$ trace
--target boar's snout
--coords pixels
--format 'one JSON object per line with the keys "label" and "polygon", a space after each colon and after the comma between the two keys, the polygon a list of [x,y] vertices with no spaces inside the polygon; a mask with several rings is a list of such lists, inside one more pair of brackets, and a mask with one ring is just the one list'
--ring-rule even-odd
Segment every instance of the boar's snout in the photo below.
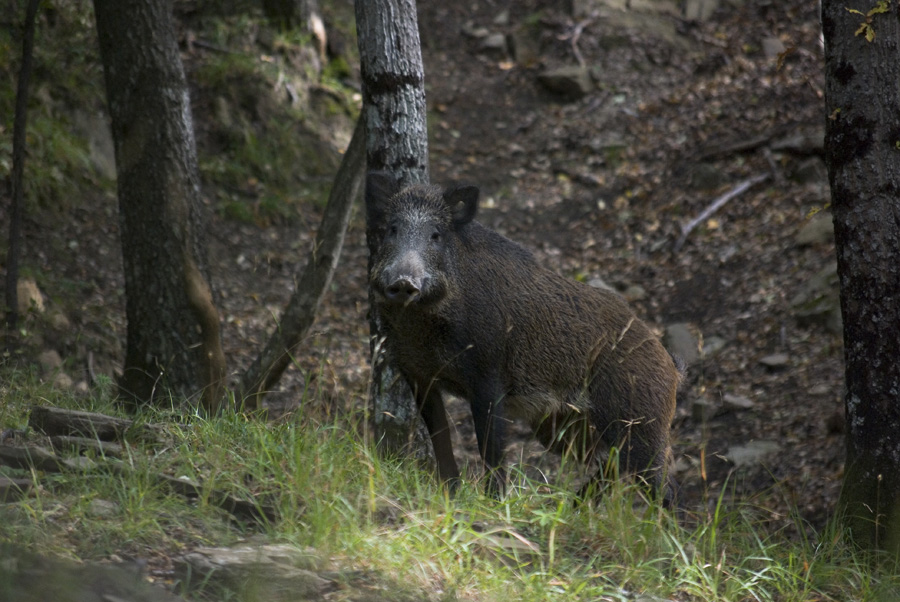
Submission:
{"label": "boar's snout", "polygon": [[386,287],[385,292],[385,296],[390,302],[398,304],[406,304],[415,300],[419,295],[421,291],[418,285],[408,278],[403,277],[397,279]]}

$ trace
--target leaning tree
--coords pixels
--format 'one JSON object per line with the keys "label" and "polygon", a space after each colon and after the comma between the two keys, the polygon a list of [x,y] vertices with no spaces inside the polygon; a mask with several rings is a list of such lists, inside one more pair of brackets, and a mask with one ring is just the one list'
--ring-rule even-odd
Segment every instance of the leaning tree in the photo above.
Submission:
{"label": "leaning tree", "polygon": [[843,323],[846,388],[845,396],[847,457],[838,511],[854,541],[865,548],[886,550],[900,556],[900,7],[897,2],[885,0],[823,0],[822,20],[825,43],[826,90],[826,156],[831,190]]}

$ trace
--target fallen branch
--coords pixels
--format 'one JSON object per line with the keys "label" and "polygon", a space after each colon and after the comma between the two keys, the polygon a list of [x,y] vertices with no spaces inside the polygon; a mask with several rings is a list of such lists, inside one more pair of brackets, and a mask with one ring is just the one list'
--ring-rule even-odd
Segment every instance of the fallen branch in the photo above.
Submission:
{"label": "fallen branch", "polygon": [[[188,479],[175,477],[160,473],[152,475],[158,484],[167,488],[177,494],[190,499],[206,498],[209,504],[221,508],[237,519],[251,520],[260,524],[270,524],[277,519],[278,513],[274,507],[261,502],[244,500],[216,488],[208,489],[200,484]],[[103,466],[126,478],[134,471],[123,462],[109,462]]]}
{"label": "fallen branch", "polygon": [[32,470],[54,473],[61,472],[67,469],[72,470],[78,470],[84,467],[84,463],[61,458],[51,451],[39,446],[28,446],[24,447],[1,445],[0,450],[0,465],[26,470]]}
{"label": "fallen branch", "polygon": [[770,178],[772,174],[766,173],[757,175],[742,182],[715,200],[699,215],[688,223],[682,226],[682,233],[674,247],[674,252],[679,252],[685,242],[688,235],[694,229],[702,222],[731,200],[745,192],[753,186]]}
{"label": "fallen branch", "polygon": [[[42,447],[36,446],[19,447],[0,445],[0,464],[24,470],[32,470],[44,473],[60,473],[69,471],[81,473],[96,469],[110,471],[126,479],[133,471],[128,465],[120,461],[111,460],[103,461],[92,461],[84,457],[64,458]],[[275,508],[263,502],[244,500],[216,488],[207,488],[193,481],[160,473],[150,475],[157,484],[165,487],[177,494],[192,499],[206,497],[209,504],[219,507],[238,519],[250,520],[262,524],[269,524],[276,520],[278,514]],[[0,500],[4,500],[8,495],[10,500],[20,497],[30,489],[29,482],[13,479],[0,480]]]}
{"label": "fallen branch", "polygon": [[[31,427],[48,435],[56,449],[90,450],[98,454],[93,460],[85,456],[65,457],[43,447],[34,445],[22,446],[0,445],[0,464],[26,470],[54,473],[73,471],[82,473],[93,470],[108,470],[125,479],[135,471],[128,463],[111,458],[124,452],[121,446],[107,442],[113,439],[122,440],[126,432],[152,433],[161,429],[160,425],[136,424],[132,421],[94,413],[46,407],[33,407],[28,421]],[[186,478],[179,478],[161,473],[151,473],[151,478],[158,484],[179,495],[192,499],[205,498],[209,504],[221,508],[237,519],[251,520],[260,524],[269,524],[277,519],[278,513],[273,506],[257,500],[244,500],[220,489],[208,487]],[[22,483],[0,481],[0,500],[26,493]]]}
{"label": "fallen branch", "polygon": [[96,413],[51,407],[36,406],[31,409],[28,422],[30,427],[48,436],[79,436],[105,441],[123,441],[128,435],[142,438],[157,439],[161,434],[164,427],[147,423],[135,424],[132,420],[114,417]]}
{"label": "fallen branch", "polygon": [[33,487],[33,483],[31,479],[19,478],[13,478],[0,476],[0,503],[7,503],[16,501],[28,496]]}
{"label": "fallen branch", "polygon": [[578,62],[580,67],[584,68],[586,65],[585,61],[578,47],[579,40],[583,31],[595,18],[591,17],[580,22],[575,26],[571,36],[570,44],[571,44],[573,54]]}
{"label": "fallen branch", "polygon": [[746,153],[750,152],[767,145],[776,137],[783,133],[783,128],[747,138],[742,138],[738,140],[725,143],[706,150],[700,153],[694,160],[698,162],[703,162],[724,157],[729,157],[735,154]]}
{"label": "fallen branch", "polygon": [[121,458],[125,452],[125,448],[121,444],[109,441],[103,441],[95,438],[74,436],[57,435],[49,438],[52,448],[58,452],[73,452],[79,455],[90,454],[102,457]]}
{"label": "fallen branch", "polygon": [[704,162],[743,153],[753,152],[762,147],[774,152],[784,152],[796,155],[822,155],[824,151],[824,130],[820,127],[807,127],[807,128],[780,126],[767,132],[754,136],[741,138],[737,140],[720,144],[702,151],[693,160],[697,162]]}

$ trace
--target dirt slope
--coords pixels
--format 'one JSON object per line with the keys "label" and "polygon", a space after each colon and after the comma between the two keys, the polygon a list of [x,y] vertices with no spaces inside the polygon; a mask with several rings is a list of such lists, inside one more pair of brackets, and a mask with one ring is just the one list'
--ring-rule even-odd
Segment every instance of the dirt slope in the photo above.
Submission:
{"label": "dirt slope", "polygon": [[[481,221],[533,249],[540,261],[566,275],[590,282],[598,277],[624,291],[644,319],[660,330],[683,322],[706,352],[690,366],[674,428],[679,477],[687,506],[700,511],[729,483],[729,494],[750,499],[776,528],[786,522],[790,504],[797,504],[803,518],[821,526],[834,504],[842,467],[840,337],[815,320],[800,320],[791,302],[817,273],[834,263],[834,248],[826,235],[801,244],[797,239],[810,211],[828,203],[828,189],[819,146],[824,119],[822,61],[816,4],[799,0],[730,2],[704,22],[685,21],[664,2],[638,3],[622,11],[586,1],[587,13],[575,17],[550,0],[442,2],[421,0],[419,10],[430,116],[433,181],[466,180],[483,188]],[[46,237],[47,224],[30,223],[26,243],[36,266],[62,283],[47,295],[75,295],[70,337],[46,338],[81,372],[89,355],[110,372],[124,338],[122,287],[114,199],[104,198],[53,226],[62,237]],[[250,362],[286,301],[311,243],[319,210],[305,205],[291,225],[235,223],[214,210],[210,230],[214,286],[223,316],[226,355],[235,374]],[[368,376],[364,238],[360,212],[356,213],[332,292],[294,368],[268,400],[274,408],[316,403],[322,412],[333,413],[364,403]],[[538,78],[544,71],[583,64],[589,77],[585,93],[573,98],[552,92]],[[679,252],[673,249],[682,227],[722,194],[759,173],[770,177],[726,204],[692,232]],[[460,455],[477,467],[474,441],[465,405],[452,406]],[[543,467],[537,448],[522,434],[510,457]],[[210,98],[193,98],[199,131],[215,117]],[[733,410],[722,403],[727,397],[749,407]],[[216,210],[216,192],[206,189],[204,194]]]}

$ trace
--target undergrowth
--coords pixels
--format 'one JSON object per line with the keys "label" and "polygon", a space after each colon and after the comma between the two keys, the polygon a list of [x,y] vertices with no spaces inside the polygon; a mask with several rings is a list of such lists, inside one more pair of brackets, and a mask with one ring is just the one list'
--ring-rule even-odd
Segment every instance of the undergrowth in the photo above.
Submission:
{"label": "undergrowth", "polygon": [[[797,540],[761,525],[751,505],[726,506],[721,495],[707,516],[669,512],[643,497],[640,489],[619,482],[609,486],[601,501],[578,504],[567,488],[533,482],[514,469],[508,493],[500,500],[484,497],[479,482],[464,482],[452,498],[431,474],[408,461],[382,458],[363,442],[361,420],[353,416],[322,422],[298,413],[271,422],[236,414],[210,419],[174,410],[147,410],[136,419],[166,425],[161,441],[131,441],[123,460],[128,472],[98,468],[57,474],[29,473],[35,484],[32,496],[0,506],[0,537],[44,554],[99,560],[115,557],[169,558],[201,545],[229,545],[249,537],[314,549],[338,568],[371,571],[435,600],[538,600],[747,601],[877,600],[899,584],[845,544],[837,531],[828,531]],[[28,441],[38,442],[40,437],[26,428],[31,405],[50,405],[120,414],[108,393],[80,399],[59,394],[25,373],[5,373],[0,394],[0,429],[23,430]],[[275,509],[275,521],[235,522],[205,494],[192,502],[164,488],[153,476],[161,473],[202,483],[204,492],[221,491]]]}

